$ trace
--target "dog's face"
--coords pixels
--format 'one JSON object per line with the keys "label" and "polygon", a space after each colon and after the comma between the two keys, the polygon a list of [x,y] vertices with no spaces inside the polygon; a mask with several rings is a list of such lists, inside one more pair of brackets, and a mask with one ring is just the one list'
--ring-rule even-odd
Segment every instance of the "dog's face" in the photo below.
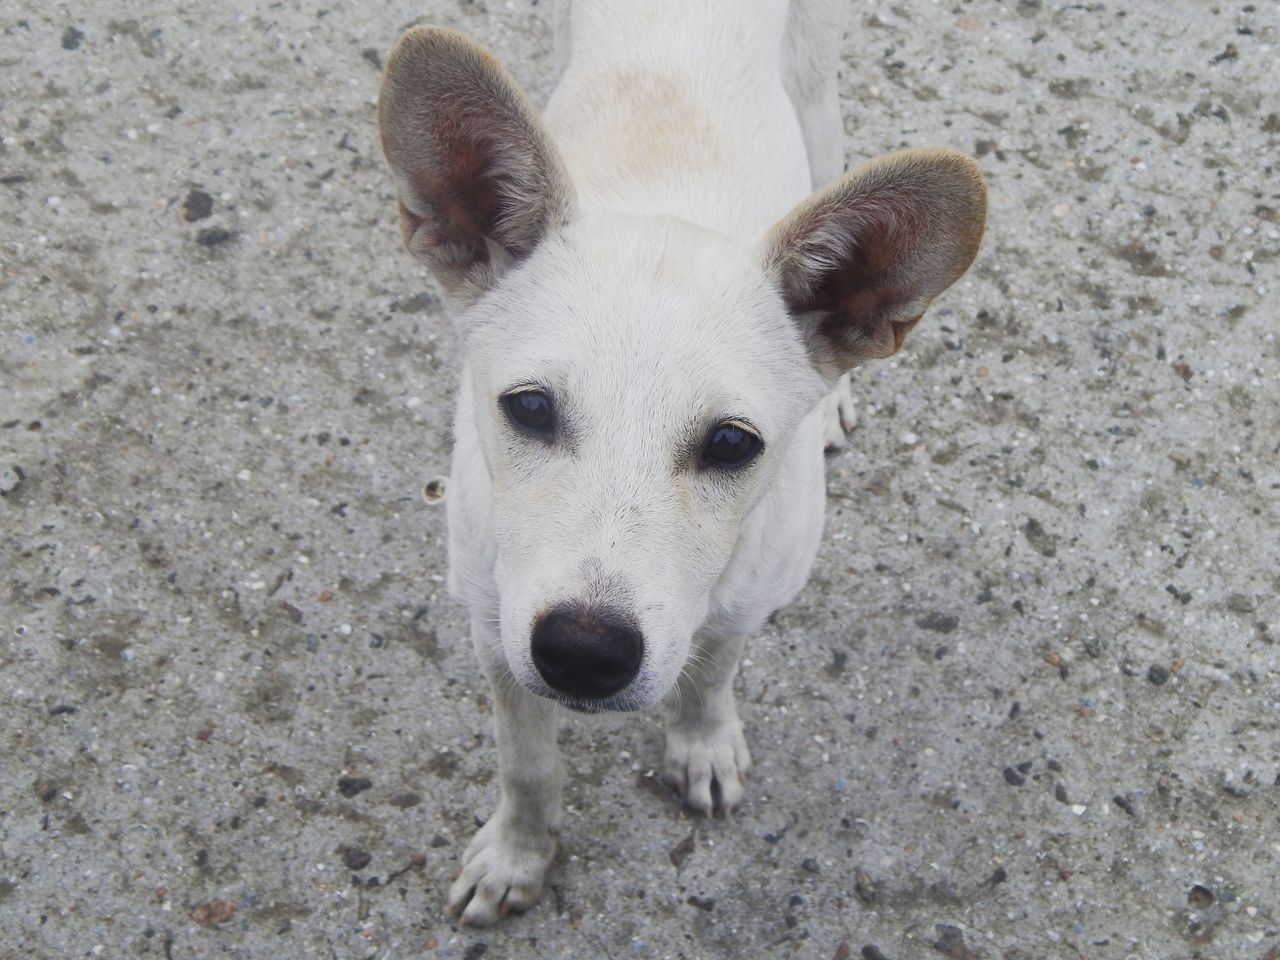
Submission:
{"label": "dog's face", "polygon": [[406,246],[430,267],[459,308],[470,372],[471,408],[491,478],[502,645],[511,671],[529,689],[582,709],[637,709],[661,700],[689,661],[692,636],[706,616],[713,587],[732,555],[743,520],[773,479],[787,440],[833,378],[860,362],[894,353],[931,300],[962,274],[978,249],[985,211],[985,189],[974,163],[955,153],[910,150],[867,165],[804,202],[764,237],[731,238],[669,218],[581,212],[558,152],[519,89],[486,53],[455,32],[428,28],[408,32],[389,59],[378,109],[383,145],[396,180]]}
{"label": "dog's face", "polygon": [[473,415],[492,480],[502,641],[512,673],[531,690],[581,708],[640,709],[661,701],[688,662],[692,636],[707,614],[711,591],[733,552],[743,518],[772,478],[789,436],[821,397],[825,385],[813,367],[777,288],[751,249],[677,220],[582,216],[553,234],[467,311],[462,322],[470,371]]}

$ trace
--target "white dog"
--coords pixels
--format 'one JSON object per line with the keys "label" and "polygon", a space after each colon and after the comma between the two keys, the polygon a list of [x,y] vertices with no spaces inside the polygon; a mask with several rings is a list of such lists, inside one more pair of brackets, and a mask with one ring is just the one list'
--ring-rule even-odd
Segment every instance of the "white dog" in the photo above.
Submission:
{"label": "white dog", "polygon": [[977,165],[954,151],[910,150],[881,158],[809,194],[841,173],[843,131],[836,96],[841,0],[579,0],[556,16],[563,73],[542,118],[490,55],[455,31],[422,27],[405,34],[388,61],[379,104],[380,136],[397,184],[405,244],[432,271],[453,302],[464,347],[448,505],[451,591],[470,607],[472,637],[493,687],[502,799],[466,851],[448,906],[465,923],[483,925],[536,903],[557,842],[562,774],[555,733],[559,711],[639,710],[667,704],[666,774],[691,807],[725,814],[740,801],[749,758],[731,687],[744,639],[802,588],[817,551],[824,515],[824,438],[841,439],[841,396],[822,402],[854,365],[893,354],[931,301],[963,273],[977,252],[985,220],[986,191]]}

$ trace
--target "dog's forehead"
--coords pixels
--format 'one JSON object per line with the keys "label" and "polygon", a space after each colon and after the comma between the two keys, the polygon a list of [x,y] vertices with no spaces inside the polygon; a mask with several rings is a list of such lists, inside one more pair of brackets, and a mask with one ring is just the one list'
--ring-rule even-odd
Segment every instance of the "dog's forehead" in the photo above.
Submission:
{"label": "dog's forehead", "polygon": [[545,245],[505,283],[484,314],[483,327],[473,338],[494,380],[559,380],[584,385],[593,396],[610,395],[615,401],[625,394],[644,390],[652,402],[655,389],[670,402],[683,405],[719,393],[758,396],[768,388],[757,380],[777,379],[782,368],[805,365],[803,349],[776,290],[746,244],[672,218],[595,216],[582,218]]}

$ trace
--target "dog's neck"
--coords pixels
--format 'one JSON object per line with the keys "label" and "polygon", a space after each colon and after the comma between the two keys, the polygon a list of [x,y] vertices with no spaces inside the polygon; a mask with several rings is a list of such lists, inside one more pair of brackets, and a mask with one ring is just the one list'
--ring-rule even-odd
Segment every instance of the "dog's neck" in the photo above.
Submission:
{"label": "dog's neck", "polygon": [[741,15],[740,0],[656,0],[642,4],[575,0],[568,26],[568,64],[545,112],[548,127],[564,158],[582,208],[632,214],[673,216],[747,241],[758,237],[811,191],[809,170],[799,124],[782,82],[786,3],[762,4],[748,18]]}

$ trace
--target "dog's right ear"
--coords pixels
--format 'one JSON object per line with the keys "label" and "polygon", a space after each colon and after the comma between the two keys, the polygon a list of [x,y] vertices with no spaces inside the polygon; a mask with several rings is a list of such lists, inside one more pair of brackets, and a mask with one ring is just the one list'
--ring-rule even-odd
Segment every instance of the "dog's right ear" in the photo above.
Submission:
{"label": "dog's right ear", "polygon": [[810,197],[774,227],[765,242],[765,261],[803,335],[815,366],[829,381],[866,360],[888,357],[898,350],[931,301],[963,274],[977,253],[984,229],[988,194],[979,167],[968,157],[952,150],[920,149],[897,152],[866,164]]}
{"label": "dog's right ear", "polygon": [[534,110],[514,81],[488,53],[458,32],[435,27],[418,27],[404,34],[386,65],[378,106],[381,141],[398,188],[400,217],[406,248],[429,267],[455,301],[466,304],[483,294],[509,266],[528,256],[547,231],[567,223],[574,205],[573,190],[561,159]]}

